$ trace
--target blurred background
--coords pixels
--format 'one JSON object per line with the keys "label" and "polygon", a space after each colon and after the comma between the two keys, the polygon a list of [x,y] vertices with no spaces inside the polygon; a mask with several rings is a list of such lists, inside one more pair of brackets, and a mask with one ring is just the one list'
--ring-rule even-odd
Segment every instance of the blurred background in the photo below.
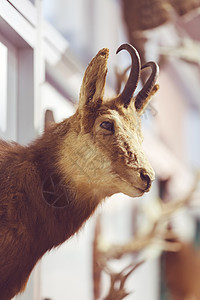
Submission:
{"label": "blurred background", "polygon": [[[4,139],[26,144],[44,131],[45,121],[51,120],[53,114],[57,123],[74,113],[77,105],[82,78],[87,64],[100,49],[106,47],[110,49],[106,90],[106,96],[110,97],[116,94],[127,79],[130,56],[124,52],[116,55],[116,50],[121,43],[129,42],[139,51],[142,63],[153,60],[159,64],[160,70],[158,81],[160,88],[142,117],[144,136],[143,146],[156,172],[156,179],[149,194],[137,199],[132,199],[122,194],[114,195],[103,204],[77,235],[58,248],[45,255],[32,274],[24,294],[16,297],[17,300],[50,300],[80,299],[84,300],[101,299],[124,299],[125,295],[113,298],[113,291],[118,290],[118,296],[124,287],[128,295],[125,299],[142,300],[195,300],[200,298],[200,191],[198,175],[200,171],[200,0],[34,0],[0,0],[0,136]],[[126,267],[142,263],[129,274]],[[138,91],[145,82],[144,74],[138,87]],[[117,248],[120,255],[115,254]]]}

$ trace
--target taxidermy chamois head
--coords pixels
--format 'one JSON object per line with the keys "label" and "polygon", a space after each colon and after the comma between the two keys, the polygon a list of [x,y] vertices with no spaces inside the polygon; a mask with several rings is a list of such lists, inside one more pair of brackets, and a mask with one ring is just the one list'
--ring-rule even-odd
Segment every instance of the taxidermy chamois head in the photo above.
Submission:
{"label": "taxidermy chamois head", "polygon": [[[85,173],[81,179],[79,169],[78,172],[80,181],[90,186],[90,192],[98,193],[106,196],[121,192],[133,197],[142,195],[144,192],[148,191],[154,178],[154,173],[141,147],[142,139],[140,117],[149,100],[150,96],[158,89],[155,83],[158,72],[158,66],[151,61],[141,68],[151,67],[152,73],[145,85],[134,99],[133,94],[137,86],[140,77],[141,67],[139,55],[135,49],[129,44],[125,44],[118,48],[118,52],[125,48],[130,54],[132,59],[132,66],[130,75],[122,93],[115,98],[110,100],[104,99],[104,88],[107,69],[108,49],[102,49],[91,62],[85,73],[81,89],[79,107],[76,114],[79,120],[78,127],[79,143],[77,143],[77,148],[83,155],[75,155],[77,164],[82,168],[83,164]],[[87,173],[88,179],[84,178]],[[66,167],[69,163],[62,165]],[[72,165],[75,162],[71,161]]]}
{"label": "taxidermy chamois head", "polygon": [[130,53],[132,60],[132,66],[128,80],[121,94],[110,100],[104,99],[104,88],[107,69],[108,49],[102,49],[91,61],[85,73],[81,87],[79,105],[75,114],[71,117],[58,124],[54,124],[47,129],[42,136],[30,145],[25,147],[15,143],[0,142],[0,300],[7,300],[22,291],[35,264],[42,257],[45,252],[62,243],[77,231],[93,212],[102,199],[115,193],[121,192],[133,197],[140,196],[149,190],[155,175],[145,156],[141,147],[142,140],[140,122],[140,117],[150,98],[157,89],[155,83],[158,72],[158,66],[151,61],[141,68],[151,67],[152,73],[143,88],[134,99],[133,94],[137,86],[141,70],[140,59],[136,50],[130,45],[124,43],[118,50],[126,49]]}

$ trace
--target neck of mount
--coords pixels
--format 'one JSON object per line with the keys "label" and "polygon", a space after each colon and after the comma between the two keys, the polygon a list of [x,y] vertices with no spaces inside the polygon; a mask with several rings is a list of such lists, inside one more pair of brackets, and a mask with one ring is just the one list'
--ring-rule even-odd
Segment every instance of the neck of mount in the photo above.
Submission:
{"label": "neck of mount", "polygon": [[[52,144],[53,135],[48,133],[47,133],[35,143],[33,149],[34,159],[37,163],[41,184],[41,195],[38,206],[38,212],[41,216],[41,223],[46,234],[46,242],[47,248],[44,244],[44,249],[49,249],[62,243],[76,232],[77,232],[87,219],[91,216],[98,205],[104,197],[96,191],[85,181],[85,183],[78,184],[71,169],[64,168],[60,168],[58,159],[59,155],[60,144],[63,138],[58,132],[60,128],[56,127],[51,130],[56,130],[55,142]],[[44,232],[41,236],[41,240],[44,239]],[[43,221],[45,214],[45,222]],[[39,208],[42,207],[43,211]]]}

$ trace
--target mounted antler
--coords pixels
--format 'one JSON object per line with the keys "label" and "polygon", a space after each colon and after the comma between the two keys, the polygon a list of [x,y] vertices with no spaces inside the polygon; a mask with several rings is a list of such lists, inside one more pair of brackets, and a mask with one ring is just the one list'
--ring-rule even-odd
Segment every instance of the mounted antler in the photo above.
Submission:
{"label": "mounted antler", "polygon": [[125,286],[125,284],[130,275],[141,265],[144,263],[144,260],[139,261],[141,262],[136,263],[132,263],[127,266],[119,273],[113,271],[106,265],[104,269],[104,270],[110,277],[110,288],[107,295],[103,300],[121,300],[131,294],[131,292],[127,292]]}

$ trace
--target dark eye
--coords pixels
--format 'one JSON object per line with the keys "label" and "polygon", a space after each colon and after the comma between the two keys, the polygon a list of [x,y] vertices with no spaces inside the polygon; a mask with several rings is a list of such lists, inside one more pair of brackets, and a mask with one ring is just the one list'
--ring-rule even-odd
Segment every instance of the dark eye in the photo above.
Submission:
{"label": "dark eye", "polygon": [[114,124],[113,123],[108,121],[105,121],[101,123],[100,126],[102,128],[109,131],[114,132]]}

